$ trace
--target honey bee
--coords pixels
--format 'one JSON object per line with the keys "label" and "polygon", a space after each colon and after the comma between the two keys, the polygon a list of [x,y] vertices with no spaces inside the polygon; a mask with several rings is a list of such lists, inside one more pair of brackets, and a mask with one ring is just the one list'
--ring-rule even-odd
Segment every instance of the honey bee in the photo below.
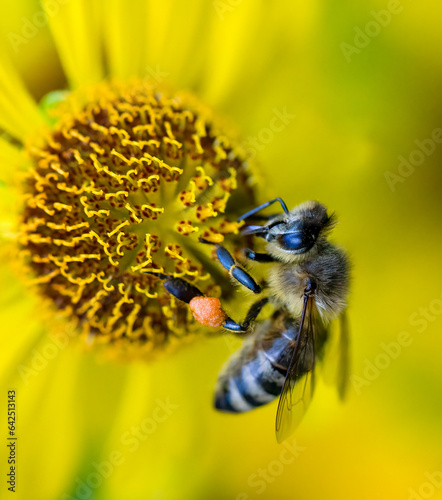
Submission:
{"label": "honey bee", "polygon": [[[252,221],[258,212],[276,202],[280,203],[283,213],[258,217],[265,222],[261,225],[246,225],[242,230],[242,235],[252,235],[266,239],[266,253],[259,253],[246,248],[243,253],[247,259],[268,265],[265,283],[260,286],[251,275],[240,266],[225,247],[215,243],[217,258],[233,279],[256,294],[262,294],[262,298],[252,305],[243,321],[239,323],[227,316],[217,298],[207,297],[193,285],[182,279],[161,275],[166,289],[180,300],[188,303],[196,319],[207,326],[220,327],[244,336],[246,340],[240,350],[231,356],[219,375],[215,395],[215,406],[218,410],[237,413],[246,412],[279,398],[276,420],[276,436],[279,443],[292,434],[309,405],[313,394],[317,361],[326,361],[328,346],[333,345],[337,348],[334,377],[340,396],[344,396],[348,371],[348,332],[345,315],[349,283],[349,261],[345,251],[327,240],[329,233],[336,223],[336,216],[328,214],[326,208],[317,201],[308,201],[289,211],[282,199],[276,198],[244,214],[238,221]],[[270,318],[260,322],[256,320],[264,306],[269,303],[273,305],[274,311]],[[330,335],[330,321],[340,317],[341,328],[335,336]],[[213,244],[201,238],[202,243]]]}

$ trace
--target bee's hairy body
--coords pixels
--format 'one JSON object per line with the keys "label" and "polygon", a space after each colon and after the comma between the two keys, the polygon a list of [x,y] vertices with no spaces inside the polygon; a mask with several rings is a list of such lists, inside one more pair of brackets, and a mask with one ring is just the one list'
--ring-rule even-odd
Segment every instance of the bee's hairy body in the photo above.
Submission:
{"label": "bee's hairy body", "polygon": [[[230,412],[244,412],[272,401],[280,395],[286,376],[299,333],[300,318],[303,307],[305,292],[308,285],[314,283],[313,306],[310,312],[314,325],[316,350],[320,352],[327,338],[327,324],[342,313],[346,307],[349,279],[349,263],[345,252],[326,240],[327,231],[334,225],[334,218],[327,216],[325,207],[316,202],[307,202],[293,210],[284,218],[283,223],[275,224],[275,219],[269,222],[268,227],[277,228],[266,231],[267,252],[276,261],[270,265],[267,276],[267,294],[276,309],[272,318],[257,324],[252,334],[245,342],[242,348],[229,359],[219,375],[215,398],[215,405],[217,409]],[[307,232],[304,242],[297,244],[307,251],[297,252],[281,248],[281,237],[286,235],[290,226],[298,228],[298,233]],[[305,371],[311,370],[313,366],[305,366]],[[314,364],[314,352],[310,363]],[[283,230],[278,228],[284,224]]]}
{"label": "bee's hairy body", "polygon": [[285,379],[293,350],[292,344],[295,339],[299,322],[287,322],[283,320],[290,318],[285,314],[280,313],[275,317],[257,325],[254,335],[249,337],[244,343],[243,347],[228,360],[218,379],[215,400],[215,405],[217,409],[230,412],[245,412],[272,401],[280,395]]}
{"label": "bee's hairy body", "polygon": [[327,322],[337,317],[345,309],[348,286],[348,261],[344,251],[328,242],[324,241],[316,254],[297,264],[289,263],[275,263],[269,271],[268,279],[271,296],[276,297],[278,302],[286,307],[293,317],[300,317],[303,305],[303,294],[309,280],[315,283],[316,287],[314,300],[320,315]]}

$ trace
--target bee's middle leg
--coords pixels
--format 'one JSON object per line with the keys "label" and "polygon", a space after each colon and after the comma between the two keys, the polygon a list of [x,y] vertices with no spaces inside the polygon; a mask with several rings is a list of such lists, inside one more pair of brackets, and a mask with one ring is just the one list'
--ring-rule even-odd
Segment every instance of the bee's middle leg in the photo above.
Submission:
{"label": "bee's middle leg", "polygon": [[250,325],[257,317],[261,311],[264,306],[269,302],[269,298],[266,297],[254,303],[250,308],[246,316],[246,317],[242,323],[238,323],[228,317],[225,320],[222,326],[226,329],[236,333],[244,333],[248,330]]}

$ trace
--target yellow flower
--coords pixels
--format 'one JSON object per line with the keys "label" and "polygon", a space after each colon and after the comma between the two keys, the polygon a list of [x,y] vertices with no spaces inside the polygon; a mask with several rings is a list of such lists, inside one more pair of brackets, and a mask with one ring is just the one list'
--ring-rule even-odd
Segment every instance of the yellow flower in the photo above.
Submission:
{"label": "yellow flower", "polygon": [[[68,498],[96,494],[106,473],[95,468],[117,466],[135,453],[141,443],[180,406],[151,388],[148,396],[145,387],[173,377],[175,371],[181,380],[189,369],[189,359],[176,360],[155,383],[154,368],[100,365],[83,350],[106,346],[106,356],[134,361],[163,353],[195,337],[196,325],[189,311],[168,294],[156,274],[185,278],[212,295],[231,295],[230,285],[212,259],[212,248],[198,243],[198,236],[215,243],[239,233],[236,218],[254,204],[256,177],[248,154],[231,129],[189,92],[169,90],[158,65],[139,66],[146,41],[133,35],[126,47],[126,35],[133,30],[132,14],[141,26],[145,2],[137,2],[128,13],[121,2],[115,2],[93,23],[88,3],[78,0],[69,3],[47,1],[29,18],[23,18],[22,32],[7,34],[13,49],[17,54],[42,27],[37,23],[49,23],[69,84],[69,90],[49,89],[38,107],[6,56],[0,66],[1,137],[2,227],[2,281],[9,284],[2,297],[4,304],[9,294],[13,303],[3,324],[14,329],[16,307],[27,319],[16,338],[7,343],[5,381],[17,396],[23,439],[20,468],[26,481],[13,477],[22,498],[53,498],[64,493]],[[50,429],[33,417],[32,407],[41,387],[45,400],[51,393],[48,376],[63,392],[62,410],[56,410],[55,431],[60,423],[57,439],[48,444],[46,458],[34,472],[30,461],[32,454],[41,444],[39,435],[32,437],[34,428]],[[126,397],[138,386],[140,399],[128,414],[139,426],[124,424],[125,431],[117,437],[120,459],[98,460],[113,429],[113,421],[127,404]],[[103,389],[109,395],[91,396],[98,404],[89,419],[81,409],[71,410],[79,391],[68,386],[75,381],[74,371],[91,378],[79,393]],[[169,477],[156,452],[148,469],[158,482],[146,481],[134,489],[142,494],[161,488],[161,476]],[[38,488],[32,485],[34,474],[46,474],[53,469],[54,480],[45,480]],[[41,417],[59,406],[47,400],[39,413]],[[105,71],[99,50],[104,40],[109,71]],[[153,13],[160,20],[167,11],[152,5]],[[118,498],[119,485],[111,487],[112,496]],[[106,373],[106,384],[97,383],[101,373]],[[179,67],[179,47],[172,66]],[[190,419],[178,416],[180,427]],[[191,376],[185,393],[191,395]],[[189,425],[187,435],[198,428]],[[131,57],[122,56],[124,46]],[[181,438],[184,451],[188,439]],[[97,473],[100,484],[92,484]]]}
{"label": "yellow flower", "polygon": [[238,233],[239,224],[235,220],[253,199],[254,178],[246,158],[229,138],[221,133],[202,107],[187,95],[170,96],[147,80],[123,84],[105,83],[89,89],[82,95],[77,91],[55,109],[61,116],[44,140],[30,142],[27,147],[32,163],[24,184],[24,206],[18,239],[28,267],[32,269],[41,294],[47,298],[75,324],[88,344],[111,344],[116,354],[137,357],[174,345],[196,328],[192,316],[163,288],[160,276],[183,278],[210,294],[219,294],[219,286],[211,277],[217,271],[210,258],[211,247],[199,248],[198,236],[215,243],[223,242],[225,235]]}
{"label": "yellow flower", "polygon": [[[369,1],[360,5],[253,0],[132,0],[16,0],[3,9],[0,24],[0,316],[2,338],[0,381],[1,471],[5,480],[10,448],[6,448],[7,391],[15,389],[17,481],[16,498],[25,500],[80,499],[130,500],[159,499],[387,498],[391,499],[437,497],[440,462],[440,328],[440,165],[441,161],[439,96],[441,31],[436,0],[425,3]],[[349,312],[353,346],[352,393],[346,405],[339,405],[332,392],[320,384],[307,417],[290,443],[277,447],[273,430],[275,404],[244,415],[221,415],[212,408],[212,393],[221,364],[241,343],[228,336],[208,339],[203,331],[176,340],[183,347],[170,355],[160,334],[156,359],[146,359],[152,343],[135,341],[132,350],[107,337],[111,355],[124,354],[133,361],[105,360],[95,354],[104,331],[85,329],[78,343],[81,314],[75,307],[79,285],[71,287],[60,276],[53,283],[68,307],[54,309],[54,291],[42,283],[29,287],[29,267],[35,280],[41,278],[44,267],[78,257],[56,244],[46,253],[30,251],[37,233],[54,241],[58,225],[72,228],[68,207],[50,207],[41,226],[26,211],[33,205],[47,206],[37,187],[49,182],[41,170],[62,125],[79,119],[82,133],[89,94],[101,88],[103,101],[118,89],[142,83],[172,99],[179,94],[194,111],[225,116],[244,133],[239,141],[229,125],[220,127],[243,154],[262,164],[269,195],[282,197],[290,207],[308,199],[318,199],[339,215],[336,240],[347,248],[355,265]],[[127,244],[120,232],[140,239],[137,222],[118,228],[130,210],[125,205],[110,228],[93,229],[105,245],[92,236],[93,251],[83,252],[86,268],[76,279],[95,273],[103,282],[91,301],[91,311],[107,286],[99,260],[84,256],[112,248],[107,243]],[[88,199],[96,198],[98,207],[81,204],[82,194],[71,193],[57,203],[87,210],[98,223],[100,210],[115,210],[103,203],[89,180],[72,188],[89,190]],[[199,286],[230,284],[214,261],[207,258],[202,272],[218,275]],[[229,312],[236,318],[249,298],[235,289]],[[113,332],[124,322],[127,333],[133,304],[126,304]],[[60,181],[43,189],[51,197],[71,186]],[[105,180],[104,159],[97,150],[97,168],[89,173]],[[171,196],[166,204],[154,202],[166,218],[175,214]],[[179,188],[178,205],[193,198],[190,184]],[[172,272],[182,272],[177,258],[157,262]],[[134,255],[129,267],[142,265],[150,259],[144,246],[143,255]],[[240,199],[225,212],[234,216],[248,200]],[[165,253],[153,251],[152,240],[144,242],[155,260]],[[164,293],[152,278],[153,291],[137,283],[147,293]],[[173,324],[183,326],[188,320],[186,307],[181,309],[181,319]],[[95,305],[95,320],[113,317],[109,307],[101,317]],[[193,164],[191,177],[204,177],[199,165]],[[235,235],[227,234],[226,245],[240,244]],[[198,249],[196,231],[185,238]],[[80,160],[87,149],[74,147]],[[74,231],[87,240],[85,227]],[[191,226],[206,229],[190,216]],[[201,266],[200,255],[188,265]],[[130,207],[139,215],[131,193]],[[3,481],[0,497],[7,494]],[[199,251],[210,257],[208,247]]]}

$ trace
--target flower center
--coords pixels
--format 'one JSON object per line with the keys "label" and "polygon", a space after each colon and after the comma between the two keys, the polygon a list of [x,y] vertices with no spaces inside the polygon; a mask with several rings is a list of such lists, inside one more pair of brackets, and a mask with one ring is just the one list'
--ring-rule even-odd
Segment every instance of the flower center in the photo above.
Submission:
{"label": "flower center", "polygon": [[252,176],[245,157],[235,143],[220,132],[207,113],[191,96],[168,96],[143,81],[129,84],[104,83],[85,96],[72,96],[61,105],[62,117],[42,144],[28,147],[34,165],[26,181],[21,244],[39,290],[80,327],[90,342],[134,344],[147,350],[173,343],[173,339],[185,337],[196,328],[190,312],[167,293],[155,273],[159,272],[188,280],[212,295],[220,294],[220,271],[213,259],[212,248],[198,242],[199,237],[216,242],[223,242],[225,235],[238,233],[236,217],[253,204]]}

